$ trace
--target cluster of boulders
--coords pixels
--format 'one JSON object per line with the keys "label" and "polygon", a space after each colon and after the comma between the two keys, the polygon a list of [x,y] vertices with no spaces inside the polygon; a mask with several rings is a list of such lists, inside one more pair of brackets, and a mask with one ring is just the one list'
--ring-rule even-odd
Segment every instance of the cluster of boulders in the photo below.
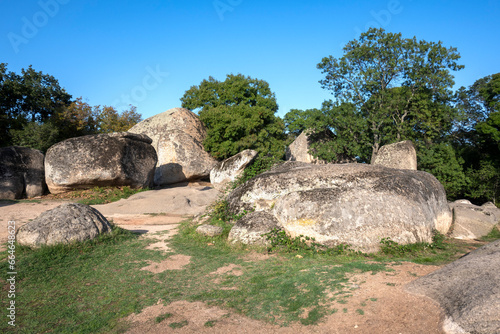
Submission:
{"label": "cluster of boulders", "polygon": [[[218,163],[203,148],[202,143],[206,136],[206,129],[195,114],[185,108],[174,108],[140,122],[127,132],[83,136],[65,140],[50,147],[45,156],[40,151],[22,147],[10,147],[0,148],[0,199],[32,198],[42,195],[46,189],[55,194],[75,189],[86,189],[98,186],[129,186],[133,188],[142,188],[167,185],[185,181],[208,179],[212,170]],[[219,169],[215,183],[224,183],[228,177]],[[235,176],[242,171],[235,169]]]}

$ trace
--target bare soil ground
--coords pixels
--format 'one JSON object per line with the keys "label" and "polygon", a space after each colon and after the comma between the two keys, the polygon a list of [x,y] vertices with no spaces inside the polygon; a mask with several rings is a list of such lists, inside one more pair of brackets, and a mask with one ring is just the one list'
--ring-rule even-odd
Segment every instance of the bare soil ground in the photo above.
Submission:
{"label": "bare soil ground", "polygon": [[[400,333],[408,334],[444,333],[442,328],[444,316],[438,305],[428,298],[407,293],[404,288],[406,284],[437,269],[437,266],[427,266],[409,263],[392,266],[395,272],[385,272],[357,274],[350,277],[350,283],[356,288],[344,304],[334,302],[330,308],[338,310],[318,325],[310,326],[295,324],[289,327],[280,327],[249,318],[221,308],[209,306],[201,302],[179,301],[166,305],[160,299],[157,304],[146,308],[140,314],[133,314],[122,320],[128,327],[127,333],[276,333]],[[179,215],[150,215],[132,214],[124,216],[114,211],[115,223],[124,228],[144,232],[144,237],[159,239],[149,247],[170,252],[167,243],[169,238],[175,234],[178,222],[185,218]],[[44,200],[39,203],[27,202],[18,203],[8,202],[0,202],[0,243],[7,240],[7,222],[15,219],[17,228],[42,213],[65,202],[60,200]],[[153,263],[142,269],[157,272],[168,270],[182,270],[183,266],[189,263],[189,257],[177,253],[164,263]],[[217,280],[222,275],[239,273],[238,266],[229,266],[212,273],[207,279]],[[268,257],[260,254],[249,254],[247,259],[255,261]],[[172,315],[158,323],[154,321],[157,317],[168,313]],[[170,231],[161,235],[153,235],[159,231]]]}

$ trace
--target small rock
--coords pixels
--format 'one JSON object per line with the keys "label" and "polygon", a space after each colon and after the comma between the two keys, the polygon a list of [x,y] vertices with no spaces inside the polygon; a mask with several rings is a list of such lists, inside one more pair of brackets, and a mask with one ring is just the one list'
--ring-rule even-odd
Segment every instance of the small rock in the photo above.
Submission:
{"label": "small rock", "polygon": [[76,203],[67,203],[50,210],[44,212],[34,220],[20,227],[17,232],[16,239],[19,244],[35,247],[39,247],[43,245],[65,244],[73,242],[77,242],[95,238],[100,234],[111,231],[111,226],[104,216],[97,210],[89,206]]}
{"label": "small rock", "polygon": [[196,230],[196,232],[202,235],[212,237],[221,235],[223,231],[223,228],[219,226],[210,225],[206,224],[202,224],[204,225],[200,225]]}
{"label": "small rock", "polygon": [[269,242],[264,235],[265,234],[271,232],[271,230],[278,227],[278,221],[274,216],[269,213],[261,211],[257,211],[248,213],[235,223],[228,236],[228,240],[234,243],[239,242],[249,245],[252,244],[264,246],[269,244]]}

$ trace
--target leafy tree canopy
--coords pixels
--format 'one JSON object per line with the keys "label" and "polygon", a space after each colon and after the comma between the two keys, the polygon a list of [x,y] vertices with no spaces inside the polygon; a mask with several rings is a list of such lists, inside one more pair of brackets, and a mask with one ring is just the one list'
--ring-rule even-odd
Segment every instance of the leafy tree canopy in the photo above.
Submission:
{"label": "leafy tree canopy", "polygon": [[7,72],[7,64],[0,62],[0,146],[8,145],[11,140],[10,130],[21,130],[29,122],[37,122],[42,123],[48,120],[65,107],[71,103],[71,95],[66,92],[59,84],[58,80],[50,75],[35,71],[31,66],[27,69],[22,69],[21,75],[11,72]]}
{"label": "leafy tree canopy", "polygon": [[456,134],[453,139],[465,162],[464,166],[469,183],[464,194],[470,198],[475,199],[479,205],[486,201],[499,202],[500,192],[500,72],[477,80],[474,84],[467,88],[461,87],[457,92],[458,103],[457,108],[461,110],[463,118],[457,124]]}
{"label": "leafy tree canopy", "polygon": [[[347,118],[363,118],[367,124],[366,130],[369,134],[369,140],[359,144],[371,146],[373,159],[381,145],[404,139],[412,139],[416,136],[428,140],[433,140],[450,129],[453,109],[448,105],[452,100],[451,88],[454,83],[451,71],[461,70],[463,66],[457,63],[460,56],[455,48],[445,48],[441,42],[429,42],[412,38],[402,38],[401,34],[386,33],[384,29],[371,28],[357,39],[349,42],[344,48],[344,55],[338,59],[332,56],[325,57],[317,66],[326,77],[320,81],[323,88],[330,90],[340,103],[352,103],[355,107],[351,113],[345,114]],[[344,129],[334,129],[339,133],[345,133]],[[343,123],[359,123],[347,120]]]}
{"label": "leafy tree canopy", "polygon": [[234,155],[245,149],[255,149],[264,154],[283,155],[284,149],[284,125],[282,120],[275,116],[278,107],[274,93],[270,90],[269,85],[266,81],[246,77],[241,74],[235,75],[229,74],[225,81],[221,82],[211,77],[207,80],[203,80],[200,85],[191,87],[181,99],[182,107],[197,111],[201,121],[207,126],[207,137],[203,144],[205,148],[215,158],[224,159]]}

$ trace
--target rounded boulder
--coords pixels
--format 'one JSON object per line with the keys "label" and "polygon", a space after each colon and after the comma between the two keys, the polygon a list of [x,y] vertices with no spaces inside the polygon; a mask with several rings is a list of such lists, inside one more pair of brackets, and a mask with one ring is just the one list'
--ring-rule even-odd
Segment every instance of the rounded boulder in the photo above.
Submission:
{"label": "rounded boulder", "polygon": [[16,234],[16,239],[19,244],[26,245],[32,247],[39,247],[43,245],[47,245],[64,244],[92,239],[103,233],[109,232],[111,228],[110,224],[100,212],[89,206],[76,203],[67,203],[50,210],[44,212],[34,220],[20,227]]}
{"label": "rounded boulder", "polygon": [[151,139],[144,135],[139,135],[125,132],[93,135],[71,138],[54,145],[47,151],[45,161],[45,170],[46,182],[50,192],[55,194],[76,189],[87,189],[99,186],[129,186],[133,188],[141,188],[152,187],[155,167],[157,160],[156,152],[151,143]]}

